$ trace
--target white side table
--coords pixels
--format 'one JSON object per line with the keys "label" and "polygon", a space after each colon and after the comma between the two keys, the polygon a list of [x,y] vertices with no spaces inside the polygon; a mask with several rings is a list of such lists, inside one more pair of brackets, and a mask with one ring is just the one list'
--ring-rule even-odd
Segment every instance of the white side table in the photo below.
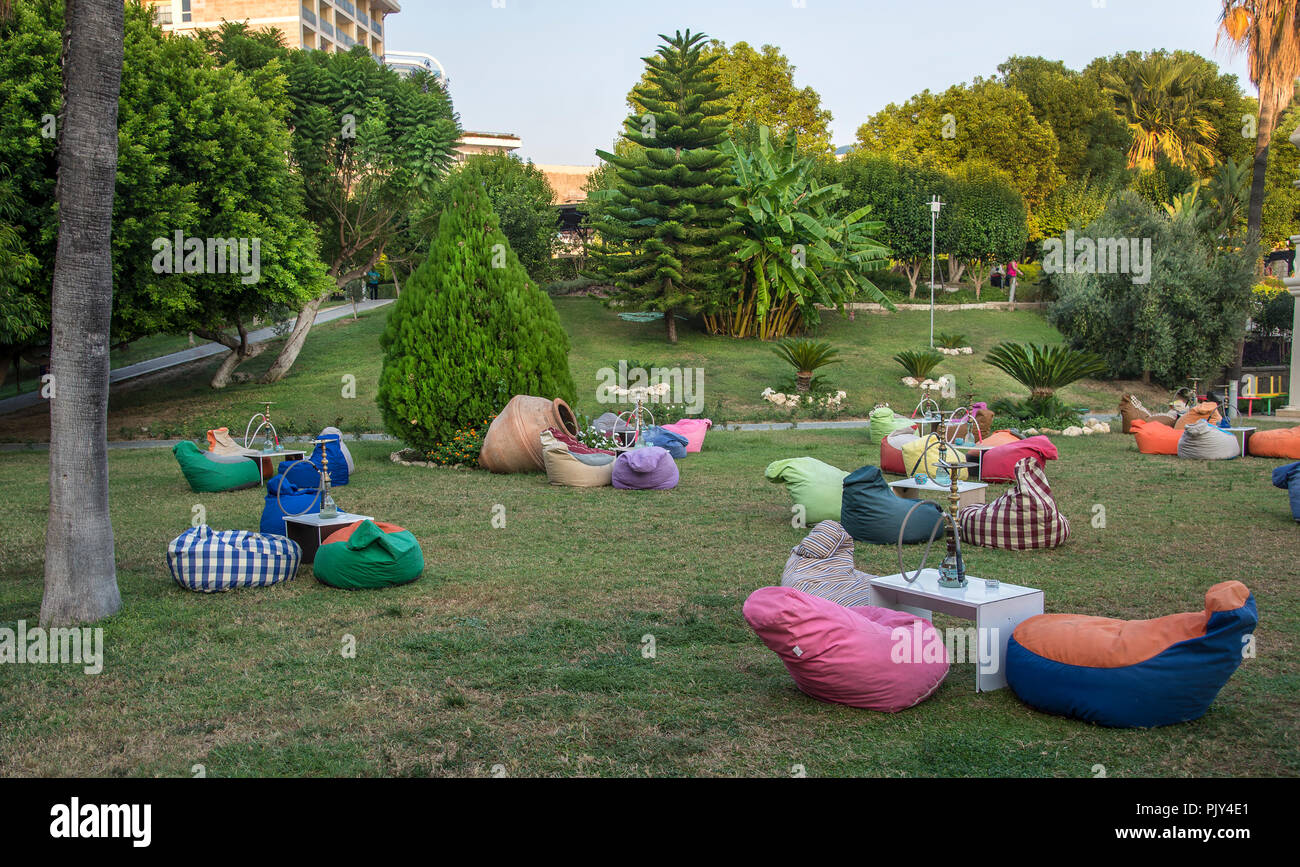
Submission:
{"label": "white side table", "polygon": [[1240,457],[1246,457],[1248,452],[1248,443],[1250,438],[1258,429],[1255,427],[1230,427],[1225,430],[1231,433],[1238,439],[1240,446]]}
{"label": "white side table", "polygon": [[981,443],[972,446],[956,447],[964,452],[967,461],[980,464],[979,469],[977,472],[977,476],[981,482],[983,469],[982,464],[983,454],[988,451],[998,446],[988,446]]}
{"label": "white side table", "polygon": [[[984,580],[968,576],[968,586],[958,590],[938,587],[939,573],[937,569],[925,569],[914,583],[909,584],[900,574],[871,580],[872,606],[908,612],[931,620],[935,611],[975,622],[975,639],[973,643],[966,638],[949,646],[958,653],[956,661],[976,661],[976,692],[987,692],[1006,687],[1005,665],[1007,645],[1014,629],[1026,619],[1044,613],[1045,594],[1041,590],[1003,583],[993,590],[987,588]],[[989,651],[985,660],[978,654]],[[962,649],[967,655],[961,660]]]}
{"label": "white side table", "polygon": [[274,452],[262,452],[245,456],[258,463],[262,473],[262,480],[266,482],[276,474],[276,460],[289,460],[300,461],[305,459],[306,453],[302,451],[285,450]]}
{"label": "white side table", "polygon": [[[913,477],[888,483],[894,493],[901,498],[913,500],[921,499],[921,491],[935,493],[950,494],[950,486],[938,484],[931,479],[924,485],[918,485]],[[985,504],[987,483],[963,481],[958,483],[959,509],[970,505]]]}
{"label": "white side table", "polygon": [[341,528],[365,520],[374,520],[372,516],[359,515],[340,512],[336,518],[324,519],[317,513],[311,513],[295,517],[287,515],[284,519],[288,538],[298,543],[303,552],[302,564],[313,564],[316,552],[329,535]]}

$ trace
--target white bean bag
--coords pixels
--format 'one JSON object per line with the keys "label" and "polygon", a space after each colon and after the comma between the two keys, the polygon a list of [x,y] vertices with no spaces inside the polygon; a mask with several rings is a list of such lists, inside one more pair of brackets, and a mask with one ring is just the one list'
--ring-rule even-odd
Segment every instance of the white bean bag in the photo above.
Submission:
{"label": "white bean bag", "polygon": [[1187,425],[1178,444],[1178,457],[1187,459],[1208,460],[1226,460],[1240,457],[1240,444],[1234,435],[1223,430],[1203,420]]}
{"label": "white bean bag", "polygon": [[611,485],[615,456],[606,454],[576,455],[563,443],[558,440],[548,431],[543,431],[540,435],[544,465],[550,484],[558,486],[579,487],[602,487]]}
{"label": "white bean bag", "polygon": [[168,566],[174,580],[183,588],[204,593],[216,593],[238,588],[271,586],[294,578],[302,558],[302,551],[298,544],[286,537],[239,531],[215,531],[205,525],[187,530],[169,544],[167,556]]}
{"label": "white bean bag", "polygon": [[344,456],[348,469],[349,476],[355,472],[355,462],[343,438],[342,432],[337,427],[327,427],[322,432],[320,438],[331,436],[338,436],[338,445]]}

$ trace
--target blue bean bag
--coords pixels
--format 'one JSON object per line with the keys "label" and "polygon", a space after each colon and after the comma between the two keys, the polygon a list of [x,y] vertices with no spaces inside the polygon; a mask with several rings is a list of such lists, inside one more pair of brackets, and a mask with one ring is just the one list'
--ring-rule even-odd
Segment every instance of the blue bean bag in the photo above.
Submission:
{"label": "blue bean bag", "polygon": [[895,495],[884,479],[880,469],[874,466],[866,466],[844,478],[840,522],[848,533],[857,541],[883,545],[897,543],[904,518],[914,506],[920,505],[908,521],[903,541],[909,544],[926,542],[937,523],[941,525],[935,539],[941,539],[945,531],[942,525],[942,508],[935,502],[903,499]]}
{"label": "blue bean bag", "polygon": [[331,487],[340,487],[348,484],[350,475],[348,455],[344,451],[340,434],[334,434],[323,433],[317,438],[323,441],[325,445],[316,445],[308,460],[319,469],[323,466],[322,451],[328,454],[330,481]]}
{"label": "blue bean bag", "polygon": [[1133,621],[1065,614],[1040,615],[1021,622],[1009,640],[1005,662],[1008,684],[1022,701],[1040,710],[1113,727],[1157,727],[1196,719],[1204,715],[1219,692],[1242,662],[1244,643],[1259,622],[1255,600],[1246,586],[1237,580],[1217,584],[1206,593],[1204,611],[1141,621]]}
{"label": "blue bean bag", "polygon": [[1296,521],[1300,523],[1300,462],[1298,462],[1276,468],[1273,473],[1272,481],[1275,486],[1281,489],[1288,490],[1292,514]]}
{"label": "blue bean bag", "polygon": [[282,536],[264,535],[240,531],[215,532],[205,524],[188,530],[169,544],[167,555],[168,566],[174,580],[183,588],[197,592],[216,593],[238,588],[271,586],[294,578],[303,555],[298,544]]}
{"label": "blue bean bag", "polygon": [[259,527],[261,533],[283,536],[287,533],[284,519],[287,514],[293,516],[304,514],[310,511],[319,511],[319,491],[315,484],[319,477],[310,466],[306,467],[313,477],[310,487],[300,487],[291,480],[299,475],[295,469],[285,474],[289,464],[281,464],[280,471],[268,481],[264,508]]}
{"label": "blue bean bag", "polygon": [[684,436],[667,430],[659,426],[651,426],[643,430],[642,434],[647,445],[663,448],[676,460],[684,459],[687,454],[688,439]]}

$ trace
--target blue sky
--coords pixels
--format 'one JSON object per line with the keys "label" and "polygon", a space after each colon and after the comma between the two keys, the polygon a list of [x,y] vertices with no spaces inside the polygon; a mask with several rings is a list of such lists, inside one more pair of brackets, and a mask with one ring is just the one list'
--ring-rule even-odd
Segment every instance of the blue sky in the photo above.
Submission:
{"label": "blue sky", "polygon": [[1010,54],[1041,55],[1080,69],[1094,57],[1134,49],[1165,48],[1195,50],[1236,75],[1251,94],[1243,59],[1214,46],[1220,0],[494,0],[405,0],[402,13],[388,17],[389,49],[422,51],[436,56],[447,69],[454,101],[466,129],[516,133],[525,143],[520,155],[540,163],[592,164],[596,147],[607,148],[617,134],[625,112],[624,97],[643,69],[640,58],[654,51],[660,33],[689,28],[730,43],[777,44],[796,67],[796,84],[813,86],[834,116],[832,127],[836,144],[851,144],[858,126],[879,109],[927,88],[934,90],[996,72],[996,66]]}

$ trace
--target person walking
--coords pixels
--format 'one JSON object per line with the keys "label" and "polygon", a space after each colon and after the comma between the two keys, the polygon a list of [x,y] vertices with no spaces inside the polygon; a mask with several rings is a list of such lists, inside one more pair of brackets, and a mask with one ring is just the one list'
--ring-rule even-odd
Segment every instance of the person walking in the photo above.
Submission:
{"label": "person walking", "polygon": [[372,269],[367,274],[367,287],[370,300],[375,301],[379,300],[379,284],[381,275],[378,271]]}

